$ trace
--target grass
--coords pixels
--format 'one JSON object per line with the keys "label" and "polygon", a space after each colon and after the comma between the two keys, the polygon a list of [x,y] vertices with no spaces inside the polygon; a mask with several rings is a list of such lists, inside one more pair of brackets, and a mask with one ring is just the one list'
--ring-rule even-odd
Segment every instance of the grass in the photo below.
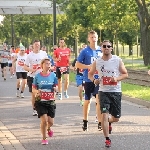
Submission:
{"label": "grass", "polygon": [[[133,98],[138,98],[143,100],[150,101],[150,94],[149,90],[150,92],[150,87],[147,87],[136,85],[131,84],[122,82],[122,93],[125,95],[129,96]],[[75,78],[76,74],[74,72],[70,72],[70,82],[75,82]]]}
{"label": "grass", "polygon": [[131,84],[127,83],[123,83],[122,81],[122,93],[125,95],[127,95],[134,98],[138,98],[143,100],[150,101],[150,93],[149,90],[150,92],[150,87],[147,87],[136,85]]}

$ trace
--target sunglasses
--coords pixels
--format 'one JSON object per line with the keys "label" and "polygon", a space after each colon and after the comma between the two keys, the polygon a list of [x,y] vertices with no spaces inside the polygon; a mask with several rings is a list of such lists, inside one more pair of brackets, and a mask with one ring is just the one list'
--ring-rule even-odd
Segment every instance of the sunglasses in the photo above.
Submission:
{"label": "sunglasses", "polygon": [[106,47],[109,48],[113,46],[110,45],[104,45],[101,47],[106,48]]}

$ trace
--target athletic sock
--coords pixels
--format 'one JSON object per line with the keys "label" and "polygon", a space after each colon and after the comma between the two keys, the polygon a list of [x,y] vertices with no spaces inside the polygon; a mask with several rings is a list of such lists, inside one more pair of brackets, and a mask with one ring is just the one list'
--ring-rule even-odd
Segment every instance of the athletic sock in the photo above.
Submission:
{"label": "athletic sock", "polygon": [[109,137],[106,137],[106,140],[110,140]]}

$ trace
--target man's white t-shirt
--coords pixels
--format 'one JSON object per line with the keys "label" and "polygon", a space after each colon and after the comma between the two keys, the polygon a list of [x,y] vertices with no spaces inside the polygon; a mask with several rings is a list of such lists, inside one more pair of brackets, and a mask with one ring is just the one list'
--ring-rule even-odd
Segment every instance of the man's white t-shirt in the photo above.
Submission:
{"label": "man's white t-shirt", "polygon": [[27,57],[27,56],[26,52],[22,57],[18,52],[17,56],[16,65],[16,72],[28,72],[24,70],[24,64]]}
{"label": "man's white t-shirt", "polygon": [[48,58],[47,53],[44,51],[39,51],[39,53],[30,52],[27,56],[25,63],[25,65],[26,65],[33,69],[37,69],[37,71],[35,72],[28,72],[28,76],[32,77],[36,77],[34,76],[39,73],[40,71],[41,73],[41,68],[40,63],[41,65],[41,60],[45,58]]}

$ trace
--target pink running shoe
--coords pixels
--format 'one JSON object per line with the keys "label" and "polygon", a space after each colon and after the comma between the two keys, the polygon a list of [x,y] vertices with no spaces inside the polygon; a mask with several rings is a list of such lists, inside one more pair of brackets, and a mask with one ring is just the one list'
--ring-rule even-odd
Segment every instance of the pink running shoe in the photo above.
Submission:
{"label": "pink running shoe", "polygon": [[48,144],[48,140],[46,139],[44,140],[42,140],[41,144],[43,145],[47,145]]}
{"label": "pink running shoe", "polygon": [[49,137],[53,137],[53,133],[55,133],[51,130],[49,130],[48,133]]}

